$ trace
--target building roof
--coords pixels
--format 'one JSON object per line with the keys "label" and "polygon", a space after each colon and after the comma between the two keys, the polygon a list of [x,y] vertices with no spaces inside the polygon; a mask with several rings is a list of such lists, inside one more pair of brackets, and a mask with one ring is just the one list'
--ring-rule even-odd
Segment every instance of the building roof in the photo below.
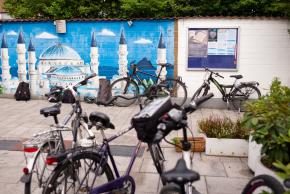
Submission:
{"label": "building roof", "polygon": [[[280,17],[262,16],[187,16],[183,17],[170,17],[150,18],[129,18],[131,19],[125,18],[76,18],[66,19],[67,22],[78,22],[97,21],[126,21],[130,20],[132,21],[141,20],[139,21],[146,20],[169,20],[188,19],[243,19],[262,20],[279,20],[283,19],[286,20],[290,20],[286,17]],[[55,20],[49,19],[48,19],[26,18],[28,19],[6,19],[0,21],[2,22],[52,22]]]}
{"label": "building roof", "polygon": [[6,35],[4,32],[2,38],[1,48],[8,48],[6,37]]}
{"label": "building roof", "polygon": [[97,47],[97,43],[95,35],[95,32],[92,33],[91,43],[91,47]]}
{"label": "building roof", "polygon": [[163,35],[161,32],[158,46],[159,49],[167,48],[165,46],[164,38],[163,40]]}
{"label": "building roof", "polygon": [[28,49],[28,51],[35,51],[35,48],[32,42],[31,37],[30,39]]}
{"label": "building roof", "polygon": [[23,35],[23,31],[21,30],[20,30],[18,38],[17,44],[24,44],[25,43]]}
{"label": "building roof", "polygon": [[68,46],[59,43],[57,44],[52,46],[48,48],[44,51],[42,53],[39,58],[41,60],[81,60],[81,58],[79,54],[72,48]]}
{"label": "building roof", "polygon": [[49,73],[52,73],[50,74],[63,75],[80,75],[84,74],[78,67],[70,66],[61,66],[63,67],[57,68],[53,71]]}
{"label": "building roof", "polygon": [[126,41],[126,39],[125,39],[123,30],[122,30],[119,44],[127,44]]}

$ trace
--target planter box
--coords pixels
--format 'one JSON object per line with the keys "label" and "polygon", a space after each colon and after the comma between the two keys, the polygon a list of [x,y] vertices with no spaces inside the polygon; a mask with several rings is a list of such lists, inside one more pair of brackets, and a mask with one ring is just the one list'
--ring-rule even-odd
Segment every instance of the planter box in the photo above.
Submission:
{"label": "planter box", "polygon": [[[188,140],[191,144],[191,151],[194,152],[204,152],[205,150],[205,138],[201,137],[197,137],[191,138],[193,137],[188,137]],[[178,140],[177,145],[179,146],[175,146],[175,147],[176,152],[180,152],[183,150],[179,147],[182,147],[180,140],[184,139],[182,138],[177,138]]]}
{"label": "planter box", "polygon": [[206,138],[206,154],[208,155],[212,155],[231,156],[239,156],[239,157],[248,155],[248,141],[247,141],[243,139],[232,139],[220,138],[222,139],[214,138]]}
{"label": "planter box", "polygon": [[261,157],[261,149],[262,145],[261,144],[257,144],[255,141],[250,141],[252,140],[252,136],[250,135],[249,139],[249,143],[248,158],[248,166],[254,173],[256,170],[256,168],[257,164]]}

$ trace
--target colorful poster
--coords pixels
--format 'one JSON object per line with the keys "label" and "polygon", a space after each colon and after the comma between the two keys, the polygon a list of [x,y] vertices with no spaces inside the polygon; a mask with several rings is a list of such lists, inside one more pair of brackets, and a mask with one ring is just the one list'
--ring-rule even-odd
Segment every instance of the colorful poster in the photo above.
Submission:
{"label": "colorful poster", "polygon": [[238,28],[209,28],[205,29],[195,28],[197,29],[191,28],[188,32],[188,68],[199,68],[203,66],[207,66],[213,68],[221,68],[236,69],[237,59],[237,49],[238,39],[237,41],[238,33]]}
{"label": "colorful poster", "polygon": [[206,30],[202,30],[198,29],[200,30],[189,30],[188,37],[188,53],[189,57],[207,57],[208,39],[208,31]]}

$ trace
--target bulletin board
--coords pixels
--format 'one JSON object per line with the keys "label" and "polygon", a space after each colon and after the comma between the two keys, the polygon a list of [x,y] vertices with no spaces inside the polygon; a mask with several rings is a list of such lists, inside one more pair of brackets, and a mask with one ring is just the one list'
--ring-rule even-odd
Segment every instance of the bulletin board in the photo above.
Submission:
{"label": "bulletin board", "polygon": [[238,28],[188,28],[188,60],[187,69],[191,70],[194,69],[199,69],[205,66],[214,69],[226,69],[233,70],[237,69],[238,43]]}

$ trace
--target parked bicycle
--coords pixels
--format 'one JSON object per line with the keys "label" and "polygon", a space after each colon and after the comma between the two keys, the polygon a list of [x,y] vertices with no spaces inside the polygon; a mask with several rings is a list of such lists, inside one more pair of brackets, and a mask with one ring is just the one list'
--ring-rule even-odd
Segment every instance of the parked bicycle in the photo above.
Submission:
{"label": "parked bicycle", "polygon": [[[132,118],[132,126],[122,131],[117,134],[107,138],[104,131],[108,129],[114,129],[114,125],[111,123],[110,119],[106,114],[98,112],[92,112],[89,117],[91,127],[95,127],[101,134],[103,138],[103,143],[98,147],[94,147],[78,150],[73,150],[65,155],[66,159],[59,163],[51,175],[48,181],[47,186],[44,191],[45,194],[52,193],[90,193],[94,194],[105,193],[128,193],[133,194],[135,191],[135,182],[130,173],[135,160],[140,150],[142,143],[143,142],[147,143],[152,158],[157,171],[160,175],[163,171],[163,167],[164,157],[160,145],[152,143],[153,134],[148,131],[156,130],[156,126],[152,128],[151,127],[157,124],[160,117],[171,108],[170,96],[165,99],[157,99],[148,105]],[[135,127],[137,134],[139,140],[132,153],[130,162],[124,175],[121,176],[119,172],[110,148],[110,143],[119,137],[133,129]],[[50,156],[50,158],[54,157],[57,162],[63,155],[56,154]],[[116,99],[116,97],[111,100],[102,104],[109,105]],[[112,167],[112,170],[109,164],[109,160]]]}
{"label": "parked bicycle", "polygon": [[213,71],[206,67],[204,67],[204,68],[206,72],[205,79],[202,85],[197,90],[192,97],[191,100],[198,98],[198,97],[207,95],[207,94],[210,89],[210,83],[212,82],[217,87],[219,91],[222,95],[222,100],[227,103],[228,108],[229,106],[230,101],[231,102],[234,108],[240,112],[240,111],[244,111],[245,106],[244,106],[246,102],[253,100],[255,100],[261,97],[261,93],[257,87],[259,83],[254,81],[248,82],[240,82],[238,85],[236,81],[244,77],[241,75],[233,75],[229,76],[236,79],[235,80],[233,84],[229,85],[224,85],[219,83],[213,76],[224,78],[223,76],[222,76],[218,73]]}
{"label": "parked bicycle", "polygon": [[[135,103],[137,99],[141,99],[143,97],[147,99],[144,101],[150,101],[157,97],[172,96],[172,102],[179,105],[183,105],[187,98],[187,92],[185,84],[179,79],[167,78],[165,80],[161,80],[160,76],[162,69],[166,67],[168,68],[174,66],[168,63],[166,64],[157,64],[161,66],[161,70],[157,76],[140,70],[133,61],[130,66],[132,70],[132,73],[126,77],[120,78],[114,81],[111,85],[112,96],[123,96],[131,99],[130,100],[119,98],[113,102],[116,106],[125,107],[129,106],[134,103]],[[145,85],[139,75],[139,74],[143,74],[155,78],[153,85],[149,86]],[[144,86],[145,90],[142,94],[139,86]]]}
{"label": "parked bicycle", "polygon": [[[54,119],[55,124],[50,126],[49,130],[33,135],[33,137],[25,142],[23,144],[25,156],[28,154],[35,154],[30,158],[26,157],[26,167],[23,168],[23,175],[21,178],[21,182],[25,183],[25,194],[35,193],[39,193],[45,185],[48,178],[55,166],[46,164],[53,161],[46,157],[53,152],[63,152],[67,149],[63,137],[63,132],[71,131],[73,135],[73,140],[72,147],[81,146],[86,146],[86,144],[91,142],[94,138],[94,134],[89,130],[87,125],[88,119],[86,115],[82,110],[80,102],[80,97],[76,95],[78,87],[82,85],[86,85],[88,80],[97,75],[93,74],[93,75],[86,77],[84,80],[77,84],[73,88],[66,88],[65,90],[69,89],[73,91],[77,100],[72,106],[72,110],[65,118],[61,125],[58,120],[57,115],[60,114],[61,103],[58,103],[52,106],[40,109],[40,114],[44,115],[45,117],[52,116]],[[58,93],[63,91],[63,89],[59,90],[55,90],[47,94],[47,96],[49,99],[59,95]],[[75,116],[71,123],[73,123],[71,127],[67,126],[68,123],[75,114]]]}
{"label": "parked bicycle", "polygon": [[187,114],[195,111],[199,105],[211,98],[214,95],[211,93],[196,100],[194,100],[183,108],[178,106],[170,110],[162,120],[158,127],[158,131],[154,137],[153,143],[158,143],[168,135],[171,131],[176,130],[182,129],[183,133],[182,148],[182,158],[178,160],[176,166],[171,170],[162,173],[161,178],[165,186],[161,189],[160,194],[169,194],[173,193],[180,194],[198,194],[199,192],[193,187],[192,182],[200,180],[200,175],[196,172],[191,170],[191,164],[192,166],[191,157],[191,144],[188,140],[187,130],[188,126],[187,119]]}

